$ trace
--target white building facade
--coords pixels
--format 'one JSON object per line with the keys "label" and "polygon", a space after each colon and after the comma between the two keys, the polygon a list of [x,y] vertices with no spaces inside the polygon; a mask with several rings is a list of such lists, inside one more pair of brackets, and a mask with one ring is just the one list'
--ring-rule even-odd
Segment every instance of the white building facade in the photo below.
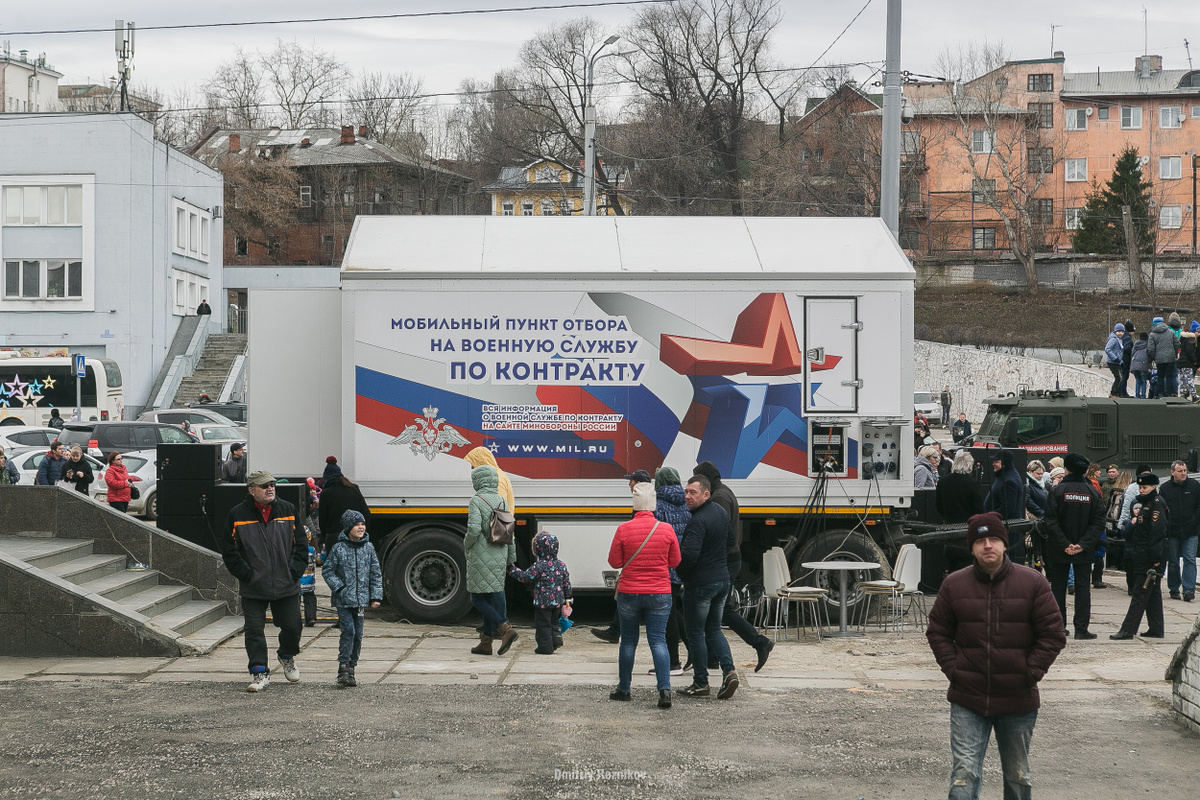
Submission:
{"label": "white building facade", "polygon": [[59,350],[112,359],[121,367],[127,419],[148,403],[148,395],[181,320],[207,299],[212,307],[211,329],[223,330],[225,310],[222,282],[221,224],[222,176],[206,165],[154,139],[152,124],[133,114],[62,114],[53,117],[13,114],[0,116],[0,348],[28,350],[44,356]]}
{"label": "white building facade", "polygon": [[27,113],[54,112],[59,110],[58,95],[58,83],[62,75],[46,63],[45,55],[34,57],[24,50],[14,53],[6,49],[0,53],[0,113]]}

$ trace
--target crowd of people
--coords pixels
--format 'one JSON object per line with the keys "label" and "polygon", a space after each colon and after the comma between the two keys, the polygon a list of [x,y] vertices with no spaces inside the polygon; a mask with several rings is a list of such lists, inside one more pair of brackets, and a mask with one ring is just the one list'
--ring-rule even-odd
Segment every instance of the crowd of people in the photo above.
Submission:
{"label": "crowd of people", "polygon": [[1105,363],[1113,376],[1109,398],[1129,398],[1128,381],[1131,373],[1135,381],[1134,398],[1149,398],[1182,396],[1196,402],[1195,375],[1200,355],[1197,346],[1197,334],[1200,330],[1200,321],[1192,321],[1186,329],[1178,313],[1172,311],[1166,319],[1160,316],[1153,317],[1149,331],[1137,332],[1131,319],[1114,325],[1104,346]]}

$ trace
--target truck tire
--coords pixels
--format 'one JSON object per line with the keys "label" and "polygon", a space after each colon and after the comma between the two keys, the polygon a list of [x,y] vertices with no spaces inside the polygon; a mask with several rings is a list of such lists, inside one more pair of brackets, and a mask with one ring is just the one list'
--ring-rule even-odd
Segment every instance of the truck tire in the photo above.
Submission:
{"label": "truck tire", "polygon": [[879,569],[870,570],[869,574],[853,573],[848,574],[847,619],[849,623],[857,624],[865,606],[856,586],[858,580],[882,580],[891,578],[891,568],[882,549],[867,535],[861,531],[829,530],[815,536],[799,549],[790,567],[793,580],[802,579],[805,585],[812,585],[829,590],[827,609],[831,623],[836,624],[839,611],[839,576],[833,571],[809,570],[800,566],[803,562],[838,560],[874,562],[881,565]]}
{"label": "truck tire", "polygon": [[417,623],[448,624],[460,619],[470,607],[466,587],[466,571],[465,552],[461,536],[443,528],[422,528],[411,532],[393,546],[387,556],[383,576],[386,599],[409,621]]}

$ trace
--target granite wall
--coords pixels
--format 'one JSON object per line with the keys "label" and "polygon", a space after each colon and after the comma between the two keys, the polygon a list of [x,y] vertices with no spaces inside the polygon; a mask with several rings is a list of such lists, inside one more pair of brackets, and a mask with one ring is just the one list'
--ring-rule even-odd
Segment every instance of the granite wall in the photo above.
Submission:
{"label": "granite wall", "polygon": [[986,351],[973,348],[917,340],[914,349],[914,385],[916,390],[940,391],[948,383],[954,398],[953,413],[956,420],[959,409],[965,411],[968,419],[977,428],[985,413],[984,398],[1015,392],[1020,385],[1035,389],[1072,388],[1080,396],[1108,396],[1112,378],[1108,371]]}
{"label": "granite wall", "polygon": [[1200,733],[1200,617],[1199,615],[1192,628],[1177,650],[1167,671],[1166,678],[1173,682],[1173,709],[1179,719],[1196,733]]}
{"label": "granite wall", "polygon": [[[1100,293],[1111,292],[1129,292],[1135,279],[1125,259],[1080,255],[1052,255],[1039,257],[1036,263],[1039,289]],[[914,262],[917,275],[916,288],[949,288],[957,286],[980,285],[1016,289],[1026,287],[1024,268],[1012,258],[991,260],[977,259]],[[1141,264],[1147,287],[1153,271],[1155,289],[1164,296],[1173,293],[1200,291],[1200,259],[1190,255],[1176,254],[1160,254],[1154,263],[1148,258]]]}

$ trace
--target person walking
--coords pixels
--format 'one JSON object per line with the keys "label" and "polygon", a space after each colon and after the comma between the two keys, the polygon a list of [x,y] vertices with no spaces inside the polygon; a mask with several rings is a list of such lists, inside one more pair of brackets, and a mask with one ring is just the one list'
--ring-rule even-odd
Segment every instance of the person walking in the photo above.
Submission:
{"label": "person walking", "polygon": [[967,449],[962,449],[954,457],[950,474],[938,481],[935,496],[935,506],[944,524],[962,524],[983,511],[983,494],[979,485],[972,475],[975,463],[972,455]]}
{"label": "person walking", "polygon": [[684,582],[684,595],[686,626],[693,666],[693,683],[680,692],[686,697],[708,697],[710,693],[708,677],[708,652],[711,647],[723,672],[723,680],[717,696],[720,700],[732,697],[739,684],[727,641],[721,629],[724,608],[730,589],[728,574],[728,553],[736,544],[736,539],[728,514],[711,500],[711,485],[707,477],[697,474],[690,478],[685,489],[685,500],[693,515],[685,530],[681,549],[681,561],[677,570]]}
{"label": "person walking", "polygon": [[35,479],[35,485],[52,486],[60,482],[65,465],[64,444],[56,440],[50,444],[50,448],[39,464]]}
{"label": "person walking", "polygon": [[[675,533],[677,542],[681,542],[686,527],[691,518],[691,513],[686,504],[684,489],[677,471],[670,467],[660,467],[655,474],[654,482],[656,497],[654,515],[656,519],[671,526]],[[671,585],[672,603],[666,629],[666,638],[672,675],[683,675],[683,663],[680,659],[679,644],[683,640],[686,648],[686,636],[682,610],[683,585],[676,570],[672,567],[669,571]]]}
{"label": "person walking", "polygon": [[520,635],[508,622],[505,583],[507,566],[516,562],[516,543],[492,544],[488,535],[493,509],[506,510],[505,500],[497,493],[498,481],[496,469],[486,464],[471,469],[471,479],[475,494],[469,499],[467,528],[464,541],[466,553],[466,585],[472,606],[484,617],[480,641],[470,652],[479,655],[491,655],[494,637],[501,640],[497,653],[503,656]]}
{"label": "person walking", "polygon": [[1129,640],[1136,635],[1144,612],[1148,628],[1140,635],[1151,638],[1164,638],[1165,628],[1161,592],[1161,581],[1166,548],[1169,512],[1158,491],[1159,477],[1149,472],[1144,472],[1137,477],[1138,500],[1122,533],[1125,543],[1125,561],[1131,597],[1128,611],[1118,631],[1108,638],[1115,640]]}
{"label": "person walking", "polygon": [[1139,399],[1146,399],[1148,391],[1151,358],[1149,352],[1148,334],[1143,331],[1138,334],[1138,340],[1132,343],[1131,350],[1130,370],[1135,378],[1135,397]]}
{"label": "person walking", "polygon": [[672,526],[654,518],[656,495],[652,483],[639,482],[633,488],[633,519],[619,525],[610,547],[608,564],[619,571],[616,596],[621,629],[618,665],[618,686],[609,694],[610,700],[629,702],[634,661],[641,625],[645,626],[655,670],[659,709],[672,708],[670,658],[666,641],[666,627],[671,605],[670,568],[679,566],[681,559],[680,547]]}
{"label": "person walking", "polygon": [[1161,317],[1154,317],[1148,341],[1149,358],[1157,367],[1159,396],[1168,397],[1177,395],[1177,350],[1175,333],[1171,330]]}
{"label": "person walking", "polygon": [[1108,338],[1104,350],[1107,366],[1113,376],[1113,382],[1110,388],[1109,398],[1123,397],[1123,389],[1122,378],[1123,338],[1125,334],[1125,326],[1121,323],[1116,323]]}
{"label": "person walking", "polygon": [[323,551],[326,555],[340,536],[341,528],[340,521],[346,510],[355,510],[364,516],[369,534],[372,526],[372,518],[370,510],[358,486],[344,475],[335,457],[331,455],[326,458],[320,504],[318,512],[318,524],[323,540]]}
{"label": "person walking", "polygon": [[[614,608],[609,624],[603,628],[597,627],[591,629],[591,633],[597,638],[611,644],[620,644],[620,618],[618,610]],[[654,479],[646,469],[639,468],[630,473],[626,474],[622,477],[627,481],[631,493],[638,483],[654,483]]]}
{"label": "person walking", "polygon": [[245,443],[235,442],[230,446],[229,457],[221,466],[221,481],[228,483],[245,483],[247,474],[247,460],[245,456]]}
{"label": "person walking", "polygon": [[308,541],[295,506],[276,497],[276,480],[267,470],[257,470],[247,477],[248,497],[229,511],[223,533],[217,543],[226,567],[238,580],[245,625],[245,646],[251,678],[247,691],[254,693],[265,691],[270,685],[267,642],[265,633],[266,613],[270,610],[274,627],[279,629],[277,660],[288,682],[298,682],[301,674],[294,660],[299,651],[302,628],[299,581],[308,565]]}
{"label": "person walking", "polygon": [[1074,638],[1078,640],[1096,639],[1096,634],[1089,632],[1091,603],[1091,576],[1094,554],[1104,529],[1105,504],[1098,491],[1085,476],[1088,466],[1087,458],[1070,452],[1063,461],[1068,475],[1049,491],[1044,522],[1047,539],[1044,556],[1047,574],[1060,611],[1064,630],[1067,624],[1066,597],[1069,571],[1074,569]]}
{"label": "person walking", "polygon": [[953,399],[950,388],[947,384],[939,395],[940,402],[942,410],[941,421],[941,426],[950,426],[951,407]]}
{"label": "person walking", "polygon": [[322,576],[331,591],[331,599],[338,612],[340,633],[338,653],[338,672],[335,682],[344,687],[356,687],[355,671],[361,650],[366,608],[379,608],[383,598],[382,574],[379,559],[366,531],[365,517],[357,511],[347,510],[341,518],[342,529],[322,568]]}
{"label": "person walking", "polygon": [[[727,568],[731,588],[736,585],[742,565],[740,507],[733,490],[722,480],[719,470],[712,461],[703,461],[696,466],[694,473],[708,478],[712,491],[712,501],[727,513],[735,536],[735,544],[727,554]],[[774,645],[774,641],[761,633],[757,628],[742,617],[733,603],[726,602],[722,616],[722,624],[738,635],[744,642],[755,650],[757,655],[755,672],[760,671],[765,664]]]}
{"label": "person walking", "polygon": [[515,515],[517,511],[514,494],[511,483],[507,475],[499,466],[492,451],[486,447],[481,446],[473,449],[463,457],[472,468],[485,465],[493,468],[497,475],[497,492],[504,500],[508,510]]}
{"label": "person walking", "polygon": [[1158,493],[1168,511],[1167,548],[1166,560],[1168,589],[1172,599],[1180,600],[1191,602],[1195,597],[1197,543],[1200,539],[1200,482],[1188,477],[1187,466],[1184,461],[1176,461],[1172,463],[1170,479],[1159,486]]}
{"label": "person walking", "polygon": [[1031,797],[1032,780],[1029,763],[1030,744],[1040,704],[1038,685],[1065,645],[1065,635],[1050,586],[1040,572],[1014,563],[1006,555],[1008,532],[998,514],[991,512],[973,517],[968,523],[967,543],[975,563],[950,575],[943,581],[930,614],[926,637],[941,670],[949,680],[951,769],[948,797],[952,800],[977,800],[981,788],[984,756],[993,730],[999,752],[1006,800]]}
{"label": "person walking", "polygon": [[70,455],[63,468],[63,482],[72,484],[77,492],[87,495],[90,487],[94,480],[93,470],[88,462],[84,457],[83,451],[80,445],[72,445]]}
{"label": "person walking", "polygon": [[129,503],[132,498],[132,483],[142,480],[138,477],[129,475],[123,461],[123,455],[117,451],[111,451],[107,458],[107,466],[103,474],[107,488],[106,501],[109,506],[122,513],[127,513]]}

